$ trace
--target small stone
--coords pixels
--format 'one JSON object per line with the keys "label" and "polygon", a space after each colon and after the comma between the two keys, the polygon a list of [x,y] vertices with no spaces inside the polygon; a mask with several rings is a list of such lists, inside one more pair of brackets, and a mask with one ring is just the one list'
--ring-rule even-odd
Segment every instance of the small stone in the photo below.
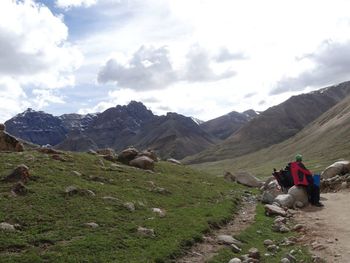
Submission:
{"label": "small stone", "polygon": [[298,224],[293,227],[293,231],[299,231],[303,229],[305,227],[301,224]]}
{"label": "small stone", "polygon": [[91,196],[96,196],[96,194],[91,190],[86,190],[86,193]]}
{"label": "small stone", "polygon": [[278,216],[274,221],[275,224],[279,224],[284,223],[284,225],[287,221],[288,220],[284,217]]}
{"label": "small stone", "polygon": [[90,223],[85,223],[86,226],[93,228],[96,228],[100,226],[96,223],[94,222],[88,222]]}
{"label": "small stone", "polygon": [[294,263],[296,262],[296,258],[290,253],[287,253],[285,257],[286,258],[291,262]]}
{"label": "small stone", "polygon": [[13,187],[11,191],[14,195],[22,195],[20,196],[26,195],[29,191],[25,185],[21,182],[17,182],[19,183],[16,183]]}
{"label": "small stone", "polygon": [[283,233],[287,233],[291,231],[290,230],[287,226],[283,225],[282,224],[279,230],[279,232]]}
{"label": "small stone", "polygon": [[267,245],[267,250],[270,252],[274,253],[277,252],[278,248],[276,245],[269,245],[268,247]]}
{"label": "small stone", "polygon": [[159,208],[152,208],[152,212],[157,213],[159,217],[165,217],[166,216],[166,212],[163,210]]}
{"label": "small stone", "polygon": [[80,172],[76,171],[72,171],[72,174],[76,176],[81,176],[82,174]]}
{"label": "small stone", "polygon": [[129,211],[132,212],[136,211],[135,210],[135,205],[131,202],[127,202],[122,205]]}
{"label": "small stone", "polygon": [[67,188],[66,186],[65,193],[68,194],[70,196],[78,193],[78,188],[74,186],[68,186]]}
{"label": "small stone", "polygon": [[250,250],[249,248],[248,254],[250,258],[256,259],[260,259],[260,253],[258,249],[256,248],[251,248]]}
{"label": "small stone", "polygon": [[241,263],[242,261],[238,258],[234,258],[230,260],[229,263]]}
{"label": "small stone", "polygon": [[291,263],[289,259],[287,258],[282,258],[280,262],[283,263]]}
{"label": "small stone", "polygon": [[265,246],[269,246],[274,244],[275,243],[271,240],[269,239],[265,239],[267,240],[263,240],[265,241],[263,242]]}
{"label": "small stone", "polygon": [[137,230],[138,233],[146,237],[155,237],[155,234],[154,229],[150,229],[139,226]]}
{"label": "small stone", "polygon": [[10,223],[3,222],[1,223],[0,224],[0,230],[11,232],[15,231],[15,229],[14,225],[8,224]]}
{"label": "small stone", "polygon": [[294,205],[296,208],[303,208],[304,207],[304,203],[300,201],[296,201]]}
{"label": "small stone", "polygon": [[120,201],[116,198],[111,196],[106,196],[102,197],[102,199],[107,200],[116,201]]}
{"label": "small stone", "polygon": [[233,244],[230,245],[232,251],[235,253],[240,253],[241,251],[241,250],[237,245]]}
{"label": "small stone", "polygon": [[271,205],[267,204],[263,207],[265,207],[265,211],[266,215],[276,215],[285,216],[287,215],[285,210],[280,207],[279,207],[275,205]]}
{"label": "small stone", "polygon": [[242,245],[242,243],[238,240],[237,240],[231,236],[229,235],[220,235],[216,237],[218,238],[217,239],[218,243],[222,244],[229,245],[233,244],[239,247],[243,246]]}
{"label": "small stone", "polygon": [[345,181],[346,182],[342,182],[340,188],[342,189],[346,189],[347,187],[347,182]]}

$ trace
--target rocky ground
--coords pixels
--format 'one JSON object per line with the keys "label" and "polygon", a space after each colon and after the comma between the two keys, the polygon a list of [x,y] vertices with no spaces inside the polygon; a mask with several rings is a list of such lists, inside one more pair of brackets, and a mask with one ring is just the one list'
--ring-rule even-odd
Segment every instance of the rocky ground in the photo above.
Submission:
{"label": "rocky ground", "polygon": [[198,243],[194,246],[182,257],[176,260],[177,263],[195,263],[206,262],[212,258],[222,248],[230,243],[234,244],[235,240],[231,237],[238,234],[253,223],[255,215],[256,202],[254,198],[248,196],[243,198],[243,203],[239,210],[233,215],[233,219],[226,225],[219,229],[208,234],[203,237],[203,242]]}
{"label": "rocky ground", "polygon": [[350,201],[350,192],[348,188],[339,192],[322,194],[321,197],[325,206],[322,208],[318,208],[311,206],[299,211],[295,216],[296,220],[306,226],[303,235],[300,239],[301,242],[308,246],[313,254],[323,258],[326,262],[333,263],[348,263],[350,256],[350,211],[348,208]]}

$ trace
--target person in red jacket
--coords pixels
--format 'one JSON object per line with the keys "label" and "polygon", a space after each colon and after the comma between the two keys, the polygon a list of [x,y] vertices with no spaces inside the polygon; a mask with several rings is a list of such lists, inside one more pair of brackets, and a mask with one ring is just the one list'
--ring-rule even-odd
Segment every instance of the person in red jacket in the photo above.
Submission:
{"label": "person in red jacket", "polygon": [[312,173],[306,168],[302,162],[302,155],[298,154],[295,156],[296,161],[289,164],[294,183],[294,185],[298,186],[302,186],[306,187],[310,203],[315,206],[322,207],[323,205],[320,201],[320,191],[318,186],[314,184]]}

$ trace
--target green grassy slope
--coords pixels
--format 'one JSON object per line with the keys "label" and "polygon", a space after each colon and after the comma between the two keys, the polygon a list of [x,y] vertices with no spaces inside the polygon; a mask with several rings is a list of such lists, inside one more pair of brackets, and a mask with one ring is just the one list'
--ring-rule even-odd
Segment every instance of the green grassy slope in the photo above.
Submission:
{"label": "green grassy slope", "polygon": [[[102,166],[99,157],[87,154],[69,153],[65,154],[66,162],[54,160],[48,155],[32,151],[21,153],[0,153],[0,178],[4,178],[17,165],[24,163],[29,166],[31,174],[35,178],[26,185],[31,192],[24,196],[13,197],[10,192],[13,183],[0,182],[0,222],[18,224],[22,227],[14,232],[0,231],[0,254],[1,262],[165,262],[182,252],[183,247],[201,238],[201,234],[209,230],[212,224],[217,224],[230,218],[235,207],[236,199],[241,193],[239,186],[227,183],[223,180],[185,167],[163,162],[156,164],[155,174],[121,165],[115,167],[110,162],[103,160],[105,166]],[[93,191],[96,196],[80,195],[66,196],[65,189],[70,185]],[[156,234],[154,238],[140,236],[137,231],[138,226],[153,228]],[[155,186],[166,188],[171,194],[163,194],[152,191],[151,180]],[[152,207],[165,209],[167,213],[165,217],[161,218],[151,211]],[[136,212],[131,212],[123,207],[124,202],[135,202]],[[100,227],[90,228],[83,224],[94,221]],[[106,196],[117,198],[117,200],[105,200]],[[72,171],[78,171],[82,176],[75,175]]]}
{"label": "green grassy slope", "polygon": [[283,168],[287,162],[292,161],[296,153],[301,153],[304,157],[304,164],[314,172],[320,172],[326,167],[335,161],[341,159],[350,159],[350,97],[347,97],[306,127],[295,136],[279,144],[276,144],[262,150],[241,157],[215,162],[202,163],[194,166],[202,170],[218,175],[223,174],[223,171],[233,171],[242,169],[250,171],[259,176],[265,177],[270,175],[273,167],[278,168]]}

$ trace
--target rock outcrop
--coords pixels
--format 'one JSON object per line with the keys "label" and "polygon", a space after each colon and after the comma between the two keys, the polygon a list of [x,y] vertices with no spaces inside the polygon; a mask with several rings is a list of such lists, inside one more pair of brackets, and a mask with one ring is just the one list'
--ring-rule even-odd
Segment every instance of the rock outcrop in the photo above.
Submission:
{"label": "rock outcrop", "polygon": [[22,152],[24,149],[23,145],[18,139],[13,136],[12,136],[5,131],[6,127],[4,124],[0,124],[0,151],[7,151]]}

